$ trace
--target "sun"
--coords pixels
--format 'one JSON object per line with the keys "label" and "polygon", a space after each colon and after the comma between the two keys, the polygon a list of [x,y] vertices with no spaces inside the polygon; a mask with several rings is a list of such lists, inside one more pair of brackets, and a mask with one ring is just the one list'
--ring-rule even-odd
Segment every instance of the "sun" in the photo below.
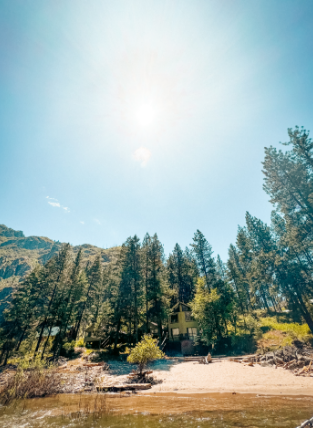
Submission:
{"label": "sun", "polygon": [[154,106],[150,103],[143,103],[136,108],[134,112],[135,114],[135,119],[140,128],[148,129],[149,128],[153,127],[156,121],[157,117],[157,112],[155,106]]}

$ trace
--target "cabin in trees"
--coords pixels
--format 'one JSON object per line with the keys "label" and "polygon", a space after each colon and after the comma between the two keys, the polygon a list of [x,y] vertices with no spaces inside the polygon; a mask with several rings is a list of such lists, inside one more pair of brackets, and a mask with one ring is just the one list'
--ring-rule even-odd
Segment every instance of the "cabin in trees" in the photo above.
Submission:
{"label": "cabin in trees", "polygon": [[85,343],[91,346],[92,347],[100,348],[100,345],[102,340],[99,336],[95,334],[95,328],[96,330],[95,324],[91,324],[85,331]]}
{"label": "cabin in trees", "polygon": [[193,354],[194,352],[194,342],[198,334],[198,323],[194,320],[192,316],[191,307],[187,304],[179,302],[172,308],[168,321],[168,337],[170,343],[176,343],[181,346],[181,351],[184,355]]}

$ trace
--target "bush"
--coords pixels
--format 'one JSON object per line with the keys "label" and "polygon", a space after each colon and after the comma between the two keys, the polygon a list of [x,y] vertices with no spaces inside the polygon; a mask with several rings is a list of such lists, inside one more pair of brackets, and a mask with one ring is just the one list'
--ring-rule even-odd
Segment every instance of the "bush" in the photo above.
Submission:
{"label": "bush", "polygon": [[250,334],[242,334],[238,335],[232,335],[231,338],[231,344],[232,352],[237,354],[238,352],[239,354],[246,353],[254,353],[256,349],[256,343],[255,336]]}
{"label": "bush", "polygon": [[60,377],[55,366],[49,365],[41,359],[39,355],[35,358],[30,359],[24,358],[19,361],[17,369],[14,375],[10,377],[6,385],[2,390],[0,394],[0,402],[5,405],[9,404],[13,399],[40,397],[57,394],[60,387]]}
{"label": "bush", "polygon": [[76,341],[76,346],[79,347],[85,347],[85,343],[83,338],[80,338],[80,339]]}
{"label": "bush", "polygon": [[128,362],[138,364],[139,372],[141,376],[143,369],[147,363],[154,360],[163,358],[165,355],[156,344],[156,340],[149,335],[144,335],[144,338],[136,346],[136,347],[131,350],[130,354],[127,359]]}
{"label": "bush", "polygon": [[262,349],[262,351],[267,350],[272,350],[286,346],[292,344],[294,340],[298,340],[306,342],[313,338],[309,328],[307,324],[289,323],[278,323],[276,317],[261,318],[261,324],[260,328],[264,333],[258,342],[258,347]]}
{"label": "bush", "polygon": [[76,341],[74,339],[73,341],[64,343],[61,350],[61,355],[67,357],[72,357],[75,351],[74,350],[76,345]]}

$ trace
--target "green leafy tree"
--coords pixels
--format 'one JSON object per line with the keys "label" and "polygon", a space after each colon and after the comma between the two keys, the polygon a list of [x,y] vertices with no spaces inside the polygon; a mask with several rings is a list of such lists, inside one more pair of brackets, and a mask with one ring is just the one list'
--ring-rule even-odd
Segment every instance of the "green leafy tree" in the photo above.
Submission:
{"label": "green leafy tree", "polygon": [[232,321],[232,315],[234,307],[234,301],[231,289],[226,285],[224,283],[218,287],[208,290],[206,283],[205,277],[200,277],[196,285],[196,293],[194,299],[191,304],[193,315],[198,322],[201,338],[206,344],[215,344],[228,334],[227,323]]}
{"label": "green leafy tree", "polygon": [[130,363],[138,364],[139,374],[142,376],[143,370],[148,363],[158,359],[162,359],[165,355],[156,344],[156,340],[149,335],[144,335],[143,339],[132,349],[130,354],[126,360]]}

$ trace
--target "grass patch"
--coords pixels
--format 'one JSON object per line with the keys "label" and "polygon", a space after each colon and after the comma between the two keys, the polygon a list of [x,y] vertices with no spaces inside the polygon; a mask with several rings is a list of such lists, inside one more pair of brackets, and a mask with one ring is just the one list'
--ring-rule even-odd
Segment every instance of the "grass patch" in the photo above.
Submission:
{"label": "grass patch", "polygon": [[257,340],[258,349],[264,352],[274,350],[288,345],[292,345],[293,341],[296,340],[302,341],[306,343],[310,342],[313,338],[310,330],[307,324],[291,323],[282,323],[278,322],[276,317],[268,317],[266,318],[261,318],[259,321],[259,327],[262,333],[262,334],[258,341]]}

